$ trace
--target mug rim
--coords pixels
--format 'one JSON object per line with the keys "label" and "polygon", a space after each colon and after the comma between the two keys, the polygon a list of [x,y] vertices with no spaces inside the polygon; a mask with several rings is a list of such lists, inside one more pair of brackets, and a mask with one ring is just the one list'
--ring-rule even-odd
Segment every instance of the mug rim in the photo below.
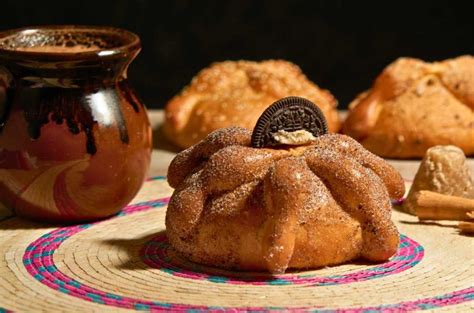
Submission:
{"label": "mug rim", "polygon": [[141,41],[138,35],[130,31],[120,28],[108,26],[88,25],[41,25],[39,26],[30,26],[0,31],[0,41],[13,35],[28,32],[33,32],[53,30],[63,30],[70,29],[74,31],[82,31],[84,32],[91,31],[103,33],[107,35],[114,34],[124,38],[125,43],[109,48],[101,48],[87,51],[69,52],[37,51],[32,51],[18,50],[5,48],[0,45],[0,55],[5,55],[14,58],[34,58],[44,60],[79,60],[87,58],[111,58],[126,55],[137,51],[141,49]]}

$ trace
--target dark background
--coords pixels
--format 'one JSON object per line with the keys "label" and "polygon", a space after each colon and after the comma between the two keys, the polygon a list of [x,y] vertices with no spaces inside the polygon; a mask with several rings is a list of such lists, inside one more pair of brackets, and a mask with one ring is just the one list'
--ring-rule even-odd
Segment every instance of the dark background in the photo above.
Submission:
{"label": "dark background", "polygon": [[330,90],[339,99],[340,107],[346,107],[356,94],[368,88],[377,74],[389,63],[400,56],[411,56],[429,60],[438,60],[468,53],[474,54],[474,26],[472,8],[460,2],[406,1],[380,1],[374,3],[355,1],[209,1],[147,1],[143,0],[89,1],[27,1],[0,0],[0,30],[31,25],[52,24],[84,24],[107,25],[125,28],[137,33],[142,39],[143,50],[129,69],[129,76],[135,88],[149,108],[163,107],[170,98],[184,87],[199,70],[215,61],[240,59],[261,60],[271,58],[287,59],[299,65],[310,79],[322,87]]}

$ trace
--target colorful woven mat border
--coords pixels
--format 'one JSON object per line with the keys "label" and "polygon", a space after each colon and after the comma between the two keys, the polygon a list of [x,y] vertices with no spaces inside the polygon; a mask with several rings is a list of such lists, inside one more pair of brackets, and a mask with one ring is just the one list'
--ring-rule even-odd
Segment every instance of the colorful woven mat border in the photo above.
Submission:
{"label": "colorful woven mat border", "polygon": [[[103,222],[103,221],[93,223],[59,228],[40,237],[28,246],[24,254],[23,262],[27,270],[36,280],[53,289],[87,301],[118,307],[140,310],[155,311],[168,311],[191,312],[199,311],[222,312],[238,312],[275,311],[286,310],[290,311],[329,312],[388,312],[432,309],[474,300],[474,287],[459,290],[434,297],[385,305],[336,309],[326,309],[318,307],[221,307],[198,305],[187,305],[176,303],[167,303],[141,300],[104,292],[80,283],[60,272],[54,264],[53,257],[54,251],[69,237],[83,230]],[[128,206],[116,216],[123,216],[151,209],[165,207],[170,198],[163,198],[157,200],[144,202]],[[162,176],[151,179],[166,179]]]}

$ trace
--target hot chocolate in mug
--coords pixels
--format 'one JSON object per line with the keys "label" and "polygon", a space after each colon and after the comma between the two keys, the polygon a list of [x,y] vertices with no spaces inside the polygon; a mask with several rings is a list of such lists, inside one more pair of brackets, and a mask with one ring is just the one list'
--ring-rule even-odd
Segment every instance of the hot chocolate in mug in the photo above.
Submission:
{"label": "hot chocolate in mug", "polygon": [[49,26],[5,31],[0,34],[0,202],[5,206],[13,209],[17,215],[44,221],[83,221],[101,218],[114,214],[131,201],[141,187],[149,167],[151,150],[151,131],[145,108],[130,87],[127,78],[127,68],[141,49],[139,36],[124,30],[105,27],[71,26]]}

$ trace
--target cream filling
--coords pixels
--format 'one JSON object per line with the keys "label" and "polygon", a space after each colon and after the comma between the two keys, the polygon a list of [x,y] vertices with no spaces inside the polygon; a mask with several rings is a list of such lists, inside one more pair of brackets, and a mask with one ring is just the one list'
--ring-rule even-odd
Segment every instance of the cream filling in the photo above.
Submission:
{"label": "cream filling", "polygon": [[284,130],[280,130],[277,132],[273,134],[273,138],[279,143],[285,145],[304,145],[312,142],[317,139],[313,135],[313,134],[303,129],[295,131],[291,132],[288,132]]}

